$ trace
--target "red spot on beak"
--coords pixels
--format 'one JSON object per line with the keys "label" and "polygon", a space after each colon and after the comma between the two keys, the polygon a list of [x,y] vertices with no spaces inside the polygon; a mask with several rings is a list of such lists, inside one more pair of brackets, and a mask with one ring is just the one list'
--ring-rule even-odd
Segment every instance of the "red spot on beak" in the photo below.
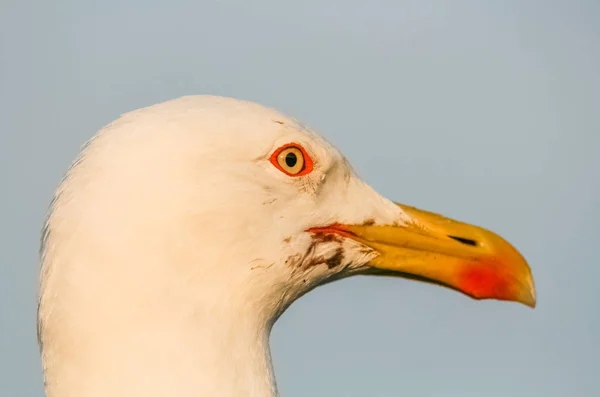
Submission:
{"label": "red spot on beak", "polygon": [[469,263],[459,275],[458,287],[466,293],[476,298],[487,298],[492,297],[503,300],[509,300],[514,298],[514,294],[511,287],[511,282],[505,277],[509,275],[497,267],[502,264],[498,263],[492,265],[485,263]]}

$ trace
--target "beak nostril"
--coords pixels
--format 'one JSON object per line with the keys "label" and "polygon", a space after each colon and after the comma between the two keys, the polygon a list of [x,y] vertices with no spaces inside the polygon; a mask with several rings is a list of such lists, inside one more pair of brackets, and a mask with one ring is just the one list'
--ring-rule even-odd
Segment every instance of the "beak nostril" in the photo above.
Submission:
{"label": "beak nostril", "polygon": [[449,235],[447,236],[463,244],[471,246],[478,246],[477,241],[471,239],[459,237],[457,236]]}

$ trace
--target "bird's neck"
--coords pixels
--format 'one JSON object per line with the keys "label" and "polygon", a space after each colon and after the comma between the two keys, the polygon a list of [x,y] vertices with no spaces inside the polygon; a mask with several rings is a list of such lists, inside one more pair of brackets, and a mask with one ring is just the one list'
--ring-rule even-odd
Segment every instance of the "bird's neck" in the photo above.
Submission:
{"label": "bird's neck", "polygon": [[[215,303],[198,302],[190,306],[190,296],[184,293],[165,295],[150,301],[120,302],[108,294],[102,304],[95,307],[87,306],[85,293],[63,316],[56,316],[57,323],[47,325],[43,352],[47,397],[163,397],[167,396],[188,397],[212,396],[217,397],[273,397],[277,395],[271,363],[268,339],[271,325],[247,307],[233,307],[230,299]],[[219,295],[215,290],[210,295]]]}
{"label": "bird's neck", "polygon": [[194,319],[164,316],[158,321],[148,321],[144,325],[100,333],[81,344],[59,353],[62,357],[46,357],[47,397],[115,397],[119,396],[138,397],[162,397],[166,396],[189,397],[209,396],[222,397],[254,396],[267,397],[276,395],[269,351],[267,331],[256,326],[248,319],[237,318],[241,321],[200,322],[193,324]]}

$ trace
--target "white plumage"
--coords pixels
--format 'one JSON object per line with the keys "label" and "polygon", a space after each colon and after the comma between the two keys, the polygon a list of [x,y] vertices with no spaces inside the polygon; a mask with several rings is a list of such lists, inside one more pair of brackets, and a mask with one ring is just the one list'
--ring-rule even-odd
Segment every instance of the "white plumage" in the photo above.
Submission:
{"label": "white plumage", "polygon": [[[128,113],[99,132],[82,151],[56,192],[44,234],[39,319],[47,397],[276,396],[268,343],[271,327],[281,313],[298,297],[324,282],[354,274],[396,269],[373,261],[388,255],[366,236],[359,237],[325,229],[328,225],[361,225],[370,229],[384,224],[399,230],[418,226],[427,232],[427,224],[419,221],[405,209],[384,198],[358,179],[343,156],[321,137],[280,113],[255,104],[216,96],[187,97]],[[272,161],[274,152],[290,143],[305,150],[313,170],[300,176],[287,175]],[[524,301],[524,297],[491,296],[464,291],[475,296]],[[529,295],[534,300],[533,282],[528,280]],[[432,275],[407,271],[436,281]]]}

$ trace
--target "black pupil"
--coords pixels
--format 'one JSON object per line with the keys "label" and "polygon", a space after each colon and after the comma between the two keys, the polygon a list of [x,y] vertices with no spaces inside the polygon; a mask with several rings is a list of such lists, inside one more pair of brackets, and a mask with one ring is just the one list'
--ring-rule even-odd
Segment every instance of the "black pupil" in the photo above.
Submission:
{"label": "black pupil", "polygon": [[292,152],[289,153],[285,155],[285,162],[288,167],[294,167],[296,164],[298,159],[297,158],[296,154]]}

